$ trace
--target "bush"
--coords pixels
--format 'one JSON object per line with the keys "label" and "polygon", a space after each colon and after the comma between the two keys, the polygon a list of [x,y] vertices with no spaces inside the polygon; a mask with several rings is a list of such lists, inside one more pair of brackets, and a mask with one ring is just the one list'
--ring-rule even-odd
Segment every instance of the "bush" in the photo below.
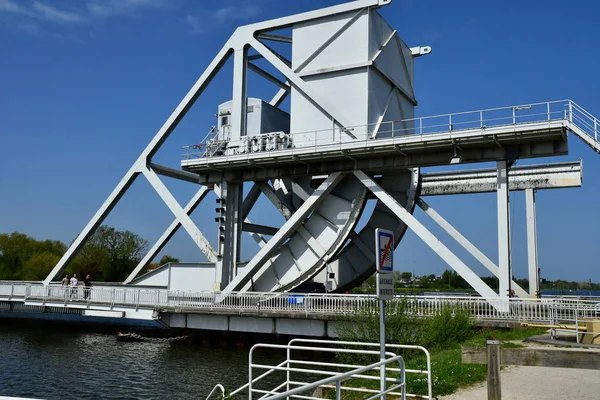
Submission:
{"label": "bush", "polygon": [[471,317],[469,311],[458,307],[454,307],[446,306],[423,324],[419,337],[421,345],[429,349],[449,349],[471,337],[474,333],[474,325]]}

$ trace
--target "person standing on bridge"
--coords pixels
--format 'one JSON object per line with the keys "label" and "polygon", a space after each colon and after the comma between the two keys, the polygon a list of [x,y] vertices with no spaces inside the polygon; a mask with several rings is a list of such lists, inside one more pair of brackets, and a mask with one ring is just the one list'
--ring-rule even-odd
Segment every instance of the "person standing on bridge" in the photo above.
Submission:
{"label": "person standing on bridge", "polygon": [[69,279],[68,275],[65,275],[61,282],[62,290],[64,297],[66,298],[69,291],[68,286],[69,288]]}
{"label": "person standing on bridge", "polygon": [[70,281],[71,287],[71,296],[69,297],[73,297],[77,298],[77,292],[78,280],[75,273],[73,276]]}
{"label": "person standing on bridge", "polygon": [[83,278],[84,288],[84,299],[87,299],[90,295],[90,289],[92,285],[91,282],[90,278],[90,274],[86,274],[84,280]]}

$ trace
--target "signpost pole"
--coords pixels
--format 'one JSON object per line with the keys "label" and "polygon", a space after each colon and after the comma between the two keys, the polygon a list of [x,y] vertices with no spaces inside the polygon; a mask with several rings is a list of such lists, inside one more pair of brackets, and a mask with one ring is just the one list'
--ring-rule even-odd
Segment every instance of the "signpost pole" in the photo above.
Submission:
{"label": "signpost pole", "polygon": [[[385,332],[385,300],[380,300],[380,360],[383,361],[386,359]],[[380,389],[383,393],[386,389],[386,376],[385,365],[380,366]],[[382,397],[383,400],[387,399],[385,394]]]}
{"label": "signpost pole", "polygon": [[[378,228],[375,232],[376,235],[375,242],[377,258],[376,257],[377,277],[377,296],[379,300],[380,328],[380,361],[386,361],[385,331],[385,301],[393,299],[394,294],[393,271],[393,251],[394,237],[393,232],[384,230]],[[380,370],[380,388],[382,394],[386,389],[386,372],[385,365],[381,365]],[[387,395],[383,394],[381,398],[385,400]]]}

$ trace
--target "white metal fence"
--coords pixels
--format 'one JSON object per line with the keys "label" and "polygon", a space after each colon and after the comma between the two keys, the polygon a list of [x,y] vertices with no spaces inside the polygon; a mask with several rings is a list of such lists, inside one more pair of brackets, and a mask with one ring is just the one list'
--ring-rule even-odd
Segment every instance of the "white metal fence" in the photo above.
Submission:
{"label": "white metal fence", "polygon": [[[406,370],[403,358],[395,353],[386,351],[386,359],[364,366],[322,361],[308,360],[293,356],[297,351],[304,352],[338,354],[354,354],[380,356],[379,351],[344,348],[330,346],[324,347],[324,342],[314,341],[309,345],[294,345],[290,343],[286,345],[258,344],[252,347],[249,354],[249,379],[248,384],[232,393],[237,393],[247,389],[249,400],[258,397],[273,400],[295,398],[317,400],[331,398],[319,396],[313,392],[318,388],[333,390],[336,399],[341,399],[344,392],[359,392],[364,394],[365,398],[372,399],[384,398],[386,394],[399,396],[403,400],[407,398],[406,387]],[[379,372],[381,367],[385,370],[385,391],[349,386],[343,386],[343,382],[352,379],[359,379],[363,381],[380,381],[379,373],[375,375],[368,372]],[[285,360],[277,364],[263,363],[256,362],[255,350],[263,348],[274,351],[279,350],[285,351],[286,355]],[[281,381],[277,380],[274,387],[260,385],[262,379],[277,372],[285,372],[284,377]],[[313,376],[325,376],[325,378],[312,382],[307,382]],[[258,376],[254,376],[255,370],[265,371]],[[306,339],[305,344],[312,341]],[[355,345],[365,345],[360,342]],[[392,372],[395,376],[387,375]],[[423,396],[419,398],[428,398]]]}
{"label": "white metal fence", "polygon": [[[28,283],[0,282],[0,300],[20,301],[46,305],[115,307],[137,309],[142,308],[169,311],[220,310],[241,313],[248,312],[264,314],[275,313],[299,313],[307,315],[347,315],[359,312],[377,312],[379,306],[376,297],[369,295],[272,293],[240,292],[184,292],[122,286],[86,288],[82,286],[68,287],[57,285],[44,286],[40,283]],[[388,303],[388,313],[392,314],[399,309],[418,316],[430,317],[449,306],[466,310],[477,320],[502,320],[520,322],[538,322],[542,323],[577,322],[589,318],[600,318],[600,299],[588,298],[558,297],[535,299],[512,298],[508,299],[489,299],[473,296],[408,296],[397,296]]]}

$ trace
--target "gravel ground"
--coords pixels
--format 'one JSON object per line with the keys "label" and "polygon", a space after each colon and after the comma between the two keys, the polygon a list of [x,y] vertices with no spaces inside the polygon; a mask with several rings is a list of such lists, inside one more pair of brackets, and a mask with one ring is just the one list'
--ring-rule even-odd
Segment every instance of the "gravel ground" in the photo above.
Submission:
{"label": "gravel ground", "polygon": [[[571,369],[542,367],[526,367],[515,366],[504,368],[501,373],[502,400],[565,399],[573,400],[578,399],[587,400],[600,398],[600,370]],[[487,400],[487,387],[485,382],[475,386],[461,390],[451,395],[440,397],[439,400]]]}

